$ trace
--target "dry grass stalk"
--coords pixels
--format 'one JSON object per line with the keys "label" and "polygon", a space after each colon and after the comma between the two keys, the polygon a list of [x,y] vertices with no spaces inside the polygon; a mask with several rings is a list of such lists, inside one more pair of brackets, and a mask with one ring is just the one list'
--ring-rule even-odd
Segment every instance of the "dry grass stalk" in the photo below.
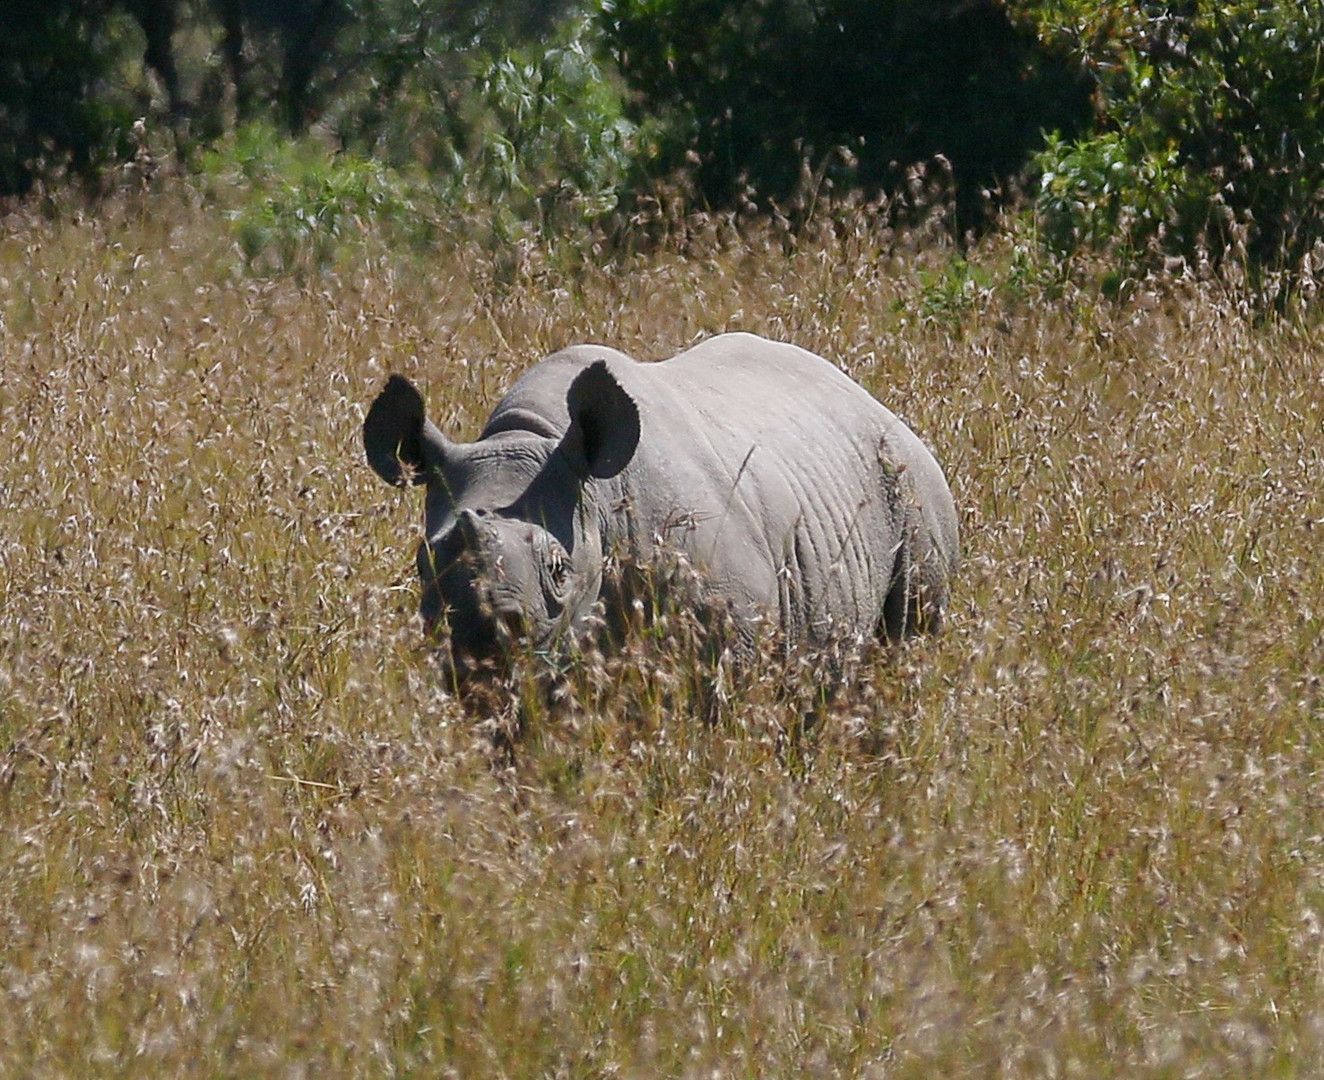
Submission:
{"label": "dry grass stalk", "polygon": [[[950,318],[928,317],[912,263],[889,260],[864,229],[783,248],[777,237],[690,241],[687,258],[660,252],[608,270],[562,268],[529,252],[512,284],[494,283],[475,255],[440,255],[424,272],[376,258],[309,285],[245,280],[215,218],[165,200],[147,216],[53,226],[15,220],[0,246],[0,423],[10,438],[0,477],[0,1074],[17,1076],[452,1075],[567,1076],[1293,1076],[1319,1071],[1324,896],[1321,494],[1324,350],[1314,329],[1253,323],[1212,287],[1192,286],[1177,301],[1118,308],[1033,296],[1019,305],[981,294]],[[362,408],[389,369],[420,381],[448,429],[471,432],[514,371],[571,340],[604,340],[648,359],[669,355],[700,335],[735,327],[789,339],[841,361],[936,445],[965,514],[966,562],[946,635],[866,662],[820,724],[800,727],[815,675],[738,673],[711,723],[700,718],[694,650],[664,629],[574,673],[556,710],[524,693],[521,713],[474,721],[439,686],[417,639],[410,558],[416,507],[384,495],[358,456]],[[488,728],[522,724],[513,752],[494,756]]]}

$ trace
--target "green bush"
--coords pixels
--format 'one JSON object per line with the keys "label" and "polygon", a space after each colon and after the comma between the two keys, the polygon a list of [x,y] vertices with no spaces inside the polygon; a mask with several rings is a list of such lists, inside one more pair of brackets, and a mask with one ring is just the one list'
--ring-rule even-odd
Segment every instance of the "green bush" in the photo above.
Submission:
{"label": "green bush", "polygon": [[454,28],[417,23],[409,33],[419,55],[398,54],[381,60],[370,81],[344,95],[325,123],[350,150],[429,175],[439,202],[449,208],[452,220],[484,221],[487,233],[501,241],[531,230],[556,233],[580,226],[613,208],[633,153],[634,127],[624,116],[621,90],[599,55],[596,24],[583,13],[572,13],[533,42],[509,29],[464,40]]}
{"label": "green bush", "polygon": [[[593,0],[453,0],[305,0],[281,5],[247,0],[190,5],[177,0],[18,0],[0,7],[0,195],[25,192],[43,167],[102,176],[109,144],[122,156],[137,146],[128,136],[139,116],[153,133],[177,112],[188,119],[171,125],[180,158],[201,169],[216,192],[223,174],[253,186],[250,196],[227,195],[249,266],[273,269],[325,264],[368,221],[385,226],[386,239],[414,240],[433,231],[442,205],[454,223],[483,221],[486,232],[501,241],[528,231],[561,231],[595,218],[613,207],[632,153],[633,126],[624,118],[620,87],[600,57]],[[177,28],[165,58],[145,47],[144,27],[165,19]],[[166,102],[146,74],[149,55],[181,74]]]}
{"label": "green bush", "polygon": [[1133,239],[1155,235],[1169,216],[1182,184],[1174,181],[1175,162],[1171,153],[1161,160],[1156,155],[1136,154],[1123,135],[1109,133],[1072,143],[1052,135],[1039,159],[1044,168],[1037,203],[1043,242],[1052,254],[1066,257],[1083,248],[1101,249],[1115,242],[1119,236]]}
{"label": "green bush", "polygon": [[428,190],[377,161],[350,153],[333,154],[311,139],[290,141],[268,124],[256,123],[246,126],[202,156],[201,169],[211,192],[227,204],[237,243],[249,271],[260,274],[324,271],[349,249],[359,247],[372,235],[398,247],[419,247],[434,237],[438,218]]}
{"label": "green bush", "polygon": [[[479,240],[498,249],[535,232],[544,236],[574,235],[613,209],[629,164],[634,128],[623,116],[620,96],[593,53],[588,37],[592,28],[583,22],[566,28],[561,39],[543,50],[528,48],[472,57],[460,115],[447,115],[454,99],[427,84],[429,71],[419,67],[414,83],[400,87],[398,112],[377,129],[355,120],[352,100],[337,119],[342,150],[333,152],[315,136],[292,140],[268,122],[248,124],[201,156],[199,164],[209,190],[227,206],[247,270],[260,274],[322,271],[373,235],[391,246],[419,250],[444,235]],[[402,147],[405,128],[424,133],[423,146]],[[371,144],[355,135],[376,132]]]}
{"label": "green bush", "polygon": [[469,155],[442,180],[442,190],[453,204],[490,207],[494,228],[507,235],[517,230],[520,222],[533,222],[540,231],[556,234],[593,220],[614,209],[631,161],[635,126],[625,118],[621,96],[592,52],[589,23],[572,25],[562,41],[543,51],[525,48],[492,59],[478,72],[476,103],[479,112],[471,128]]}
{"label": "green bush", "polygon": [[1058,254],[1101,249],[1115,254],[1123,271],[1141,275],[1168,258],[1250,274],[1250,284],[1263,299],[1282,300],[1287,289],[1311,274],[1314,249],[1324,240],[1324,72],[1324,7],[1263,0],[1229,0],[1215,5],[1153,3],[1124,7],[1058,3],[1043,19],[1044,33],[1075,35],[1077,52],[1098,73],[1102,114],[1098,131],[1083,140],[1053,139],[1037,160],[1042,177],[1038,206],[1043,236]]}

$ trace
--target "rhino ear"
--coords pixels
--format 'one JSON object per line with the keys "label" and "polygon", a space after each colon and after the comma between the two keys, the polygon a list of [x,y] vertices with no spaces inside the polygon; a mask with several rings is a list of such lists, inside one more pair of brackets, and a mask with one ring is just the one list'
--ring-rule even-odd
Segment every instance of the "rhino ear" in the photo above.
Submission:
{"label": "rhino ear", "polygon": [[622,471],[633,457],[640,438],[640,423],[637,405],[612,375],[604,361],[599,360],[580,372],[572,382],[566,397],[571,423],[562,444],[563,450],[578,473],[583,477],[610,478]]}
{"label": "rhino ear", "polygon": [[404,376],[393,374],[369,410],[363,425],[363,442],[369,464],[388,483],[398,486],[426,481],[429,464],[441,462],[448,444],[441,432],[426,418],[423,398],[417,389]]}

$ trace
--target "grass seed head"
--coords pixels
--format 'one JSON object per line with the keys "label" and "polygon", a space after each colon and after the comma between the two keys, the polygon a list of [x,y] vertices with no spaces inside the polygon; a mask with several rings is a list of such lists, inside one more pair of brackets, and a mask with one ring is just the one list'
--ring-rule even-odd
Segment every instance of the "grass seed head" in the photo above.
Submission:
{"label": "grass seed head", "polygon": [[[787,246],[770,231],[696,220],[678,241],[603,266],[530,247],[507,288],[481,252],[438,250],[425,267],[390,259],[347,261],[315,279],[251,281],[217,217],[193,199],[161,196],[150,213],[13,224],[0,241],[0,422],[12,441],[0,475],[0,774],[0,1071],[6,1074],[318,1072],[932,1075],[935,1071],[1148,1076],[1318,1072],[1319,841],[1324,570],[1317,555],[1324,362],[1313,324],[1257,321],[1213,284],[1180,281],[1152,304],[1110,305],[1034,283],[938,290],[946,259],[871,233],[867,217]],[[601,340],[654,360],[719,329],[755,330],[826,354],[887,400],[938,452],[962,508],[966,559],[943,638],[856,659],[846,688],[824,697],[820,660],[707,653],[686,611],[665,612],[613,653],[585,655],[551,690],[523,669],[502,704],[468,710],[445,688],[420,641],[407,537],[418,528],[411,499],[386,497],[360,460],[361,405],[392,369],[420,382],[448,430],[472,432],[514,372],[570,341]],[[993,242],[968,258],[994,283],[1010,257]]]}

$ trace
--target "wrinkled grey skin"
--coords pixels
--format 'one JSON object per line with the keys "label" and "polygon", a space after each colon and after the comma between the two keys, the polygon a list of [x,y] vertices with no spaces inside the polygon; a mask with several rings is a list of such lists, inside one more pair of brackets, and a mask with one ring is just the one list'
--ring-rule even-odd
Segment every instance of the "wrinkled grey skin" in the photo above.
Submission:
{"label": "wrinkled grey skin", "polygon": [[364,443],[370,465],[389,483],[426,483],[426,537],[418,554],[423,619],[431,634],[445,615],[459,673],[501,658],[519,637],[546,648],[582,625],[597,601],[620,601],[618,577],[604,572],[606,556],[644,567],[678,555],[696,571],[707,601],[718,603],[748,629],[772,617],[788,638],[822,643],[841,635],[885,634],[894,639],[939,627],[958,560],[958,525],[952,496],[937,461],[901,421],[830,363],[801,349],[746,334],[727,333],[660,364],[641,364],[610,348],[582,344],[556,353],[528,371],[495,408],[476,443],[452,443],[425,417],[422,397],[401,375],[392,377],[364,420]]}

